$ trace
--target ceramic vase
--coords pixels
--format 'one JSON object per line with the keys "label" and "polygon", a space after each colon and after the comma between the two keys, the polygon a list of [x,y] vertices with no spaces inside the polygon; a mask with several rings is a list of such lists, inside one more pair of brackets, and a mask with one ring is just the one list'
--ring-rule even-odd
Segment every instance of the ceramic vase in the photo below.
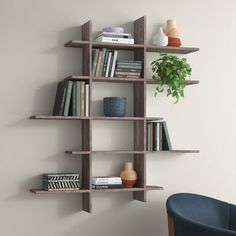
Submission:
{"label": "ceramic vase", "polygon": [[178,30],[177,31],[176,21],[174,20],[168,20],[167,23],[165,32],[168,37],[168,46],[172,46],[179,47],[181,46],[181,41]]}
{"label": "ceramic vase", "polygon": [[167,46],[168,42],[168,38],[163,31],[162,27],[160,27],[157,33],[153,38],[153,44],[157,45],[158,46]]}
{"label": "ceramic vase", "polygon": [[131,162],[126,162],[124,166],[124,170],[122,171],[120,176],[122,180],[123,186],[128,188],[132,188],[135,184],[137,181],[137,174],[134,170],[133,167],[133,163]]}

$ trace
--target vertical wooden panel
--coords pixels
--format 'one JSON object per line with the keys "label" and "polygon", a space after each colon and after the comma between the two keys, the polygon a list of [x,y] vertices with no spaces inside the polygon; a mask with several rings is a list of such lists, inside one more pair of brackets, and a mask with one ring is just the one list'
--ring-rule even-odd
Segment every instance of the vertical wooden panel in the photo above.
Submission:
{"label": "vertical wooden panel", "polygon": [[92,211],[91,197],[91,193],[82,193],[82,209],[87,212],[91,213]]}
{"label": "vertical wooden panel", "polygon": [[146,107],[146,99],[145,82],[143,81],[139,83],[134,83],[133,87],[134,101],[134,116],[137,117],[145,117]]}
{"label": "vertical wooden panel", "polygon": [[[134,157],[134,168],[137,173],[138,178],[136,186],[139,187],[145,188],[146,186],[146,154],[135,154]],[[133,199],[141,201],[146,202],[146,192],[145,190],[143,191],[133,192]]]}
{"label": "vertical wooden panel", "polygon": [[134,150],[137,151],[144,151],[145,149],[145,140],[146,134],[144,133],[146,133],[144,128],[145,126],[145,121],[141,121],[143,120],[139,121],[134,121]]}
{"label": "vertical wooden panel", "polygon": [[92,25],[91,21],[89,21],[83,25],[82,28],[82,40],[89,41],[90,43],[91,44],[84,46],[82,50],[83,50],[82,67],[83,71],[83,75],[88,76],[92,75],[91,74],[91,66],[92,60],[91,56],[92,52],[92,33]]}
{"label": "vertical wooden panel", "polygon": [[146,44],[146,16],[144,16],[140,18],[135,21],[134,22],[134,35],[135,43],[140,44]]}
{"label": "vertical wooden panel", "polygon": [[171,216],[168,215],[168,226],[169,236],[175,236],[175,233],[174,222]]}

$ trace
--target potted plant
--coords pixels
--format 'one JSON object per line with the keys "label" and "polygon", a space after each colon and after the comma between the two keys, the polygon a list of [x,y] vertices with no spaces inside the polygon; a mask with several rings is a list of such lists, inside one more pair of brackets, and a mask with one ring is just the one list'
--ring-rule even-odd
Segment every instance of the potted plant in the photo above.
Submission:
{"label": "potted plant", "polygon": [[174,55],[165,54],[161,54],[161,57],[157,59],[151,63],[151,68],[153,72],[153,74],[152,78],[160,83],[158,85],[156,88],[155,96],[159,93],[165,91],[165,87],[167,91],[167,96],[171,96],[176,98],[176,102],[174,103],[177,103],[181,97],[184,97],[184,89],[186,85],[186,80],[189,79],[192,70],[190,66],[187,62],[187,58],[180,58]]}

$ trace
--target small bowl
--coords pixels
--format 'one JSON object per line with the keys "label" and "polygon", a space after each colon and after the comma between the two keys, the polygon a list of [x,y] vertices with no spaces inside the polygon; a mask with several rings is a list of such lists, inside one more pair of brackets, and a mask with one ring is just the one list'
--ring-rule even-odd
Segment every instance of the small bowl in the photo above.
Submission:
{"label": "small bowl", "polygon": [[120,33],[124,33],[124,28],[120,27],[105,27],[104,29],[103,27],[103,32],[107,32]]}

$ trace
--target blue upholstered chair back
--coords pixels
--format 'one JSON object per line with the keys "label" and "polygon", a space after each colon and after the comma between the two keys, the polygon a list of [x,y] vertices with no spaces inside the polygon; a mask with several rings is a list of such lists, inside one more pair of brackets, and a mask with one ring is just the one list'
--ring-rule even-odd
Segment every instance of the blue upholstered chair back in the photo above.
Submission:
{"label": "blue upholstered chair back", "polygon": [[175,194],[170,197],[167,201],[167,212],[174,220],[180,218],[185,219],[202,224],[220,228],[229,229],[230,221],[230,205],[227,203],[218,200],[203,196],[199,195],[183,193]]}

